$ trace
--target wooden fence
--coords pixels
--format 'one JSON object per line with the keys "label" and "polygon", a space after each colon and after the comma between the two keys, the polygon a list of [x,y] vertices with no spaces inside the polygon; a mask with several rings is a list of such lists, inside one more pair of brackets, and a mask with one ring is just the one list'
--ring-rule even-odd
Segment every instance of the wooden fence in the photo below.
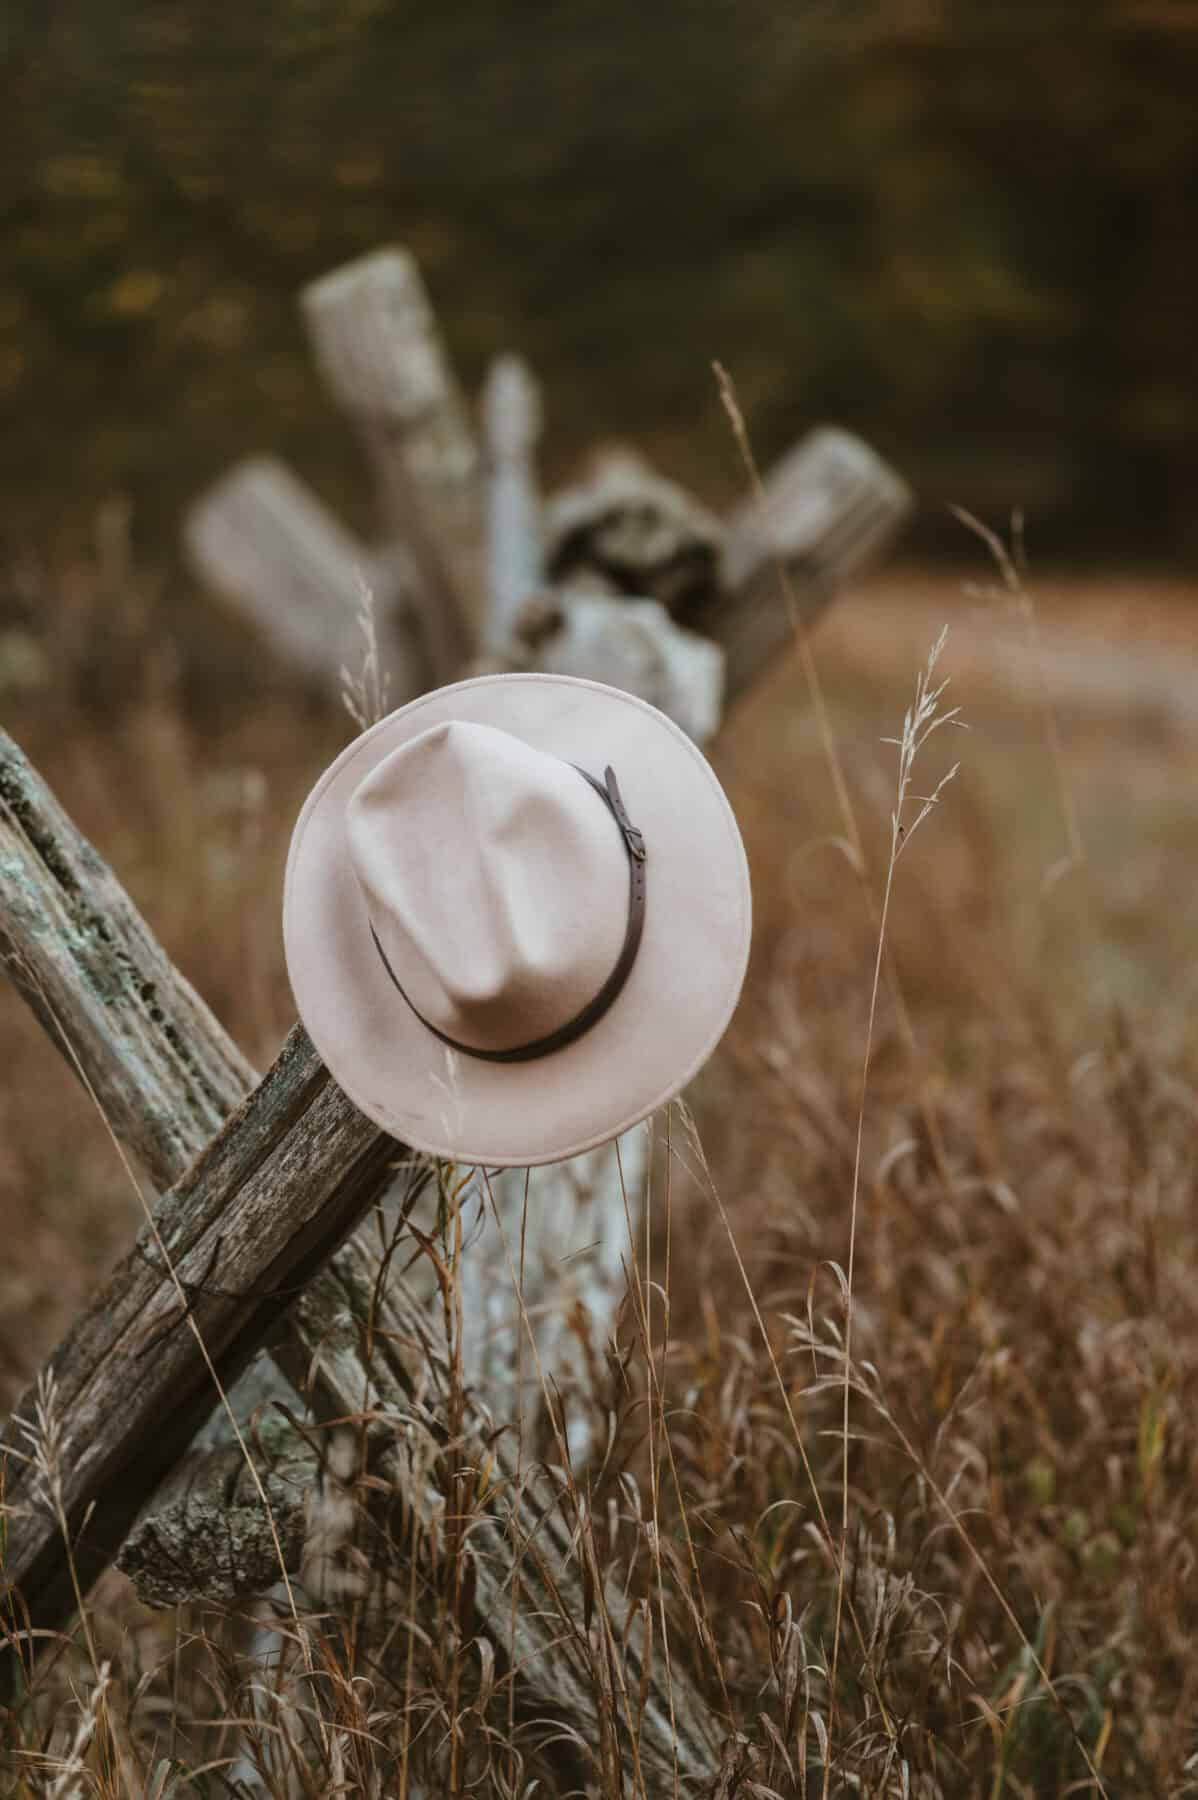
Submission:
{"label": "wooden fence", "polygon": [[[679,1668],[670,1683],[631,1625],[628,1600],[602,1579],[579,1502],[494,1428],[514,1407],[515,1302],[499,1246],[519,1214],[520,1182],[497,1182],[482,1214],[490,1248],[462,1261],[473,1314],[489,1324],[457,1401],[429,1294],[396,1275],[385,1235],[361,1222],[384,1202],[398,1229],[445,1175],[379,1132],[339,1092],[298,1024],[260,1078],[168,958],[116,879],[12,741],[0,734],[0,954],[12,981],[158,1192],[151,1222],[62,1342],[0,1436],[7,1538],[4,1566],[9,1672],[70,1621],[75,1602],[62,1525],[84,1589],[115,1559],[153,1602],[258,1592],[303,1562],[309,1491],[329,1477],[319,1445],[324,1421],[363,1417],[373,1478],[398,1489],[428,1532],[445,1531],[448,1498],[464,1480],[483,1497],[466,1546],[479,1623],[539,1716],[558,1718],[635,1792],[675,1774],[686,1785],[711,1779],[720,1749]],[[471,668],[542,667],[614,681],[656,702],[703,740],[795,628],[776,582],[784,571],[806,622],[891,536],[910,503],[905,488],[864,445],[841,431],[817,431],[766,477],[765,493],[722,521],[629,453],[597,459],[586,479],[543,505],[533,466],[539,408],[533,379],[514,357],[498,360],[485,387],[480,445],[451,372],[415,264],[401,251],[384,251],[312,285],[302,299],[319,367],[360,438],[380,491],[378,543],[358,544],[283,466],[263,457],[234,470],[194,507],[184,531],[195,564],[297,674],[336,688],[361,659],[362,592],[371,592],[378,653],[400,699]],[[557,1186],[526,1251],[526,1301],[543,1365],[564,1382],[578,1337],[563,1330],[562,1247],[582,1219],[591,1251],[571,1277],[599,1346],[620,1300],[625,1203],[646,1160],[643,1131],[602,1152],[542,1174]],[[51,1382],[64,1430],[61,1518],[47,1505],[26,1429]],[[637,1733],[613,1730],[613,1693],[642,1696]],[[215,1405],[217,1379],[234,1397],[231,1419],[192,1448]],[[592,1680],[596,1636],[614,1674],[606,1696]],[[592,1447],[585,1435],[560,1442],[561,1455],[581,1467]],[[276,1399],[271,1432],[259,1428],[263,1396]]]}

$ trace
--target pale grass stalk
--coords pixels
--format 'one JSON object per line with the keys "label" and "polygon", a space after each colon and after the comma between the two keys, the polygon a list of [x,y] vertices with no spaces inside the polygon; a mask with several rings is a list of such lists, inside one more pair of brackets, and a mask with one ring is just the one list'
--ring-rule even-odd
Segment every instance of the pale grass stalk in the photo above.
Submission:
{"label": "pale grass stalk", "polygon": [[[515,1351],[516,1371],[516,1487],[519,1492],[523,1479],[523,1455],[525,1442],[524,1373],[524,1333],[517,1331]],[[510,1613],[510,1661],[513,1670],[517,1663],[516,1648],[521,1566],[524,1546],[513,1539],[513,1568]],[[525,1276],[528,1210],[531,1170],[525,1167],[522,1200],[518,1275],[519,1287],[523,1293]],[[514,1791],[517,1778],[515,1741],[515,1708],[516,1690],[514,1678],[508,1681],[508,1732],[512,1739],[511,1782]]]}
{"label": "pale grass stalk", "polygon": [[1084,869],[1088,863],[1075,799],[1067,774],[1058,723],[1051,702],[1040,655],[1042,641],[1037,609],[1026,579],[1022,512],[1017,509],[1012,516],[1011,549],[997,533],[964,508],[953,504],[949,510],[958,521],[979,538],[989,552],[997,568],[1002,587],[1023,626],[1036,686],[1036,703],[1048,760],[1052,771],[1067,847],[1067,858],[1050,871],[1046,882],[1051,886],[1072,868]]}
{"label": "pale grass stalk", "polygon": [[[843,1579],[843,1560],[801,1432],[792,1399],[717,1183],[711,1170],[697,1125],[684,1100],[678,1097],[672,1104],[677,1108],[690,1142],[698,1158],[706,1189],[715,1204],[775,1380],[808,1484],[830,1563]],[[846,1596],[846,1604],[885,1732],[894,1741],[898,1730],[886,1704],[870,1658],[868,1641],[851,1600]]]}
{"label": "pale grass stalk", "polygon": [[[665,1603],[665,1589],[660,1556],[659,1500],[661,1475],[661,1442],[654,1443],[654,1412],[649,1408],[649,1437],[651,1484],[651,1503],[654,1528],[654,1549],[659,1615],[672,1735],[674,1740],[673,1777],[674,1800],[679,1800],[679,1767],[676,1753],[677,1733],[671,1652]],[[668,1433],[665,1405],[666,1368],[670,1338],[673,1159],[671,1153],[672,1112],[667,1107],[665,1122],[666,1144],[665,1177],[665,1264],[664,1279],[665,1313],[662,1353],[660,1427],[662,1438]],[[652,1293],[651,1228],[652,1223],[653,1159],[649,1156],[646,1173],[645,1233],[645,1277],[647,1293]],[[651,1321],[647,1311],[648,1347],[650,1358],[652,1353]],[[622,1168],[620,1164],[621,1191],[625,1187]],[[618,1140],[615,1151],[619,1162]]]}
{"label": "pale grass stalk", "polygon": [[412,1738],[412,1704],[414,1685],[416,1582],[419,1547],[419,1510],[413,1505],[410,1509],[411,1519],[411,1534],[407,1610],[407,1650],[405,1664],[403,1721],[398,1792],[399,1800],[409,1800],[409,1766]]}
{"label": "pale grass stalk", "polygon": [[51,1800],[67,1800],[73,1793],[81,1795],[87,1793],[85,1753],[97,1730],[101,1711],[105,1710],[107,1691],[110,1683],[111,1665],[106,1660],[97,1671],[97,1678],[86,1705],[80,1703],[80,1718],[73,1741],[64,1760],[64,1765],[48,1791]]}
{"label": "pale grass stalk", "polygon": [[[835,739],[821,679],[793,582],[782,559],[772,558],[781,602],[787,615],[811,706],[816,717],[821,747],[837,803],[848,860],[857,877],[867,911],[876,931],[878,923],[877,904],[870,881],[864,842]],[[952,1183],[939,1118],[930,1096],[915,1030],[896,969],[888,953],[885,962],[885,975],[907,1051],[918,1077],[918,1103],[946,1199],[952,1196]],[[733,380],[723,363],[713,363],[721,398],[751,489],[764,517],[767,511],[767,498]]]}
{"label": "pale grass stalk", "polygon": [[376,603],[373,593],[361,572],[357,570],[356,577],[359,590],[359,606],[356,618],[364,643],[362,667],[355,676],[344,664],[340,670],[342,704],[362,733],[386,715],[389,709],[390,678],[383,666],[379,642]]}
{"label": "pale grass stalk", "polygon": [[[847,1342],[845,1348],[824,1345],[818,1353],[830,1359],[843,1361],[845,1384],[856,1386],[889,1428],[913,1467],[927,1486],[950,1527],[957,1535],[1019,1642],[1022,1651],[1065,1723],[1085,1762],[1096,1793],[1106,1800],[1108,1792],[1094,1759],[1076,1728],[1044,1661],[1027,1635],[1006,1595],[982,1553],[975,1543],[962,1516],[956,1509],[924,1458],[887,1403],[877,1383],[870,1384],[855,1375]],[[1032,1701],[1021,1700],[1008,1707],[990,1710],[1009,1713]]]}
{"label": "pale grass stalk", "polygon": [[[453,1251],[449,1292],[452,1304],[452,1350],[450,1361],[451,1390],[455,1401],[451,1427],[455,1446],[460,1434],[463,1406],[462,1348],[463,1332],[460,1273],[462,1249],[461,1197],[463,1183],[454,1194],[450,1221],[453,1232]],[[455,1623],[461,1618],[462,1573],[466,1553],[464,1523],[461,1513],[464,1504],[461,1472],[455,1448],[453,1462],[453,1506],[456,1516],[453,1526],[453,1602]],[[450,1692],[450,1796],[456,1800],[459,1793],[458,1761],[460,1745],[459,1706],[462,1652],[459,1633],[455,1632]]]}
{"label": "pale grass stalk", "polygon": [[107,1695],[111,1680],[111,1664],[106,1660],[96,1672],[95,1682],[85,1701],[72,1691],[80,1714],[71,1743],[60,1756],[51,1752],[20,1750],[16,1753],[32,1770],[44,1770],[46,1785],[39,1790],[45,1800],[83,1800],[84,1796],[97,1792],[95,1782],[90,1776],[85,1761],[86,1753],[97,1732],[101,1715],[106,1709]]}
{"label": "pale grass stalk", "polygon": [[[847,1270],[841,1278],[845,1321],[845,1374],[843,1391],[841,1532],[831,1670],[831,1716],[834,1723],[849,1523],[849,1440],[850,1368],[853,1315],[852,1302],[866,1104],[887,927],[896,868],[904,849],[936,805],[943,790],[958,772],[957,764],[943,776],[931,794],[921,798],[920,810],[908,828],[902,822],[917,756],[937,730],[959,722],[959,709],[940,710],[939,703],[948,681],[932,685],[937,663],[947,636],[947,625],[931,650],[924,670],[917,674],[914,703],[905,715],[901,738],[883,740],[899,747],[897,795],[891,818],[890,849],[881,906],[862,1067],[851,1194]],[[825,1765],[824,1796],[829,1792],[830,1766]]]}
{"label": "pale grass stalk", "polygon": [[[16,1418],[16,1424],[30,1447],[28,1459],[35,1471],[38,1497],[55,1518],[62,1539],[73,1591],[95,1683],[81,1722],[83,1746],[93,1737],[98,1721],[102,1716],[116,1756],[117,1767],[131,1797],[141,1792],[140,1776],[128,1766],[117,1722],[108,1705],[107,1696],[110,1683],[110,1663],[101,1664],[90,1618],[79,1581],[64,1496],[62,1475],[65,1444],[65,1434],[59,1409],[56,1376],[52,1367],[40,1370],[36,1385],[35,1414],[32,1422]],[[66,1791],[56,1784],[54,1792]],[[73,1777],[71,1767],[65,1773]]]}
{"label": "pale grass stalk", "polygon": [[[885,972],[906,1048],[918,1075],[918,1102],[945,1197],[952,1198],[952,1181],[938,1116],[927,1091],[927,1078],[921,1068],[918,1041],[898,976],[885,949],[885,927],[870,883],[864,843],[840,759],[821,682],[794,586],[781,558],[773,558],[782,603],[787,614],[812,708],[816,717],[822,750],[839,808],[851,864],[857,876],[869,915],[876,927],[879,947],[879,963],[874,975],[870,1033],[881,972]],[[718,359],[713,364],[721,399],[755,498],[765,515],[767,498],[731,376]],[[779,1371],[778,1379],[831,1549],[831,1534],[789,1403],[789,1397]],[[755,1312],[757,1308],[738,1250],[732,1245]],[[840,1595],[843,1590],[843,1563],[838,1572],[837,1627],[840,1620]],[[758,1321],[772,1359],[773,1352],[758,1312]],[[850,1609],[863,1653],[866,1646]],[[882,1706],[882,1715],[890,1727],[888,1711]],[[732,1229],[723,1215],[730,1241]],[[887,878],[887,897],[892,867]]]}
{"label": "pale grass stalk", "polygon": [[[782,601],[788,618],[818,726],[821,743],[846,831],[862,871],[865,867],[864,848],[831,725],[822,685],[811,648],[810,639],[790,576],[781,560],[775,557],[774,564]],[[721,399],[756,500],[765,514],[767,499],[733,381],[725,366],[716,359],[713,364]]]}
{"label": "pale grass stalk", "polygon": [[[649,1416],[652,1421],[654,1402],[662,1425],[661,1439],[670,1468],[698,1606],[707,1638],[707,1648],[717,1676],[727,1717],[731,1721],[734,1715],[717,1639],[712,1625],[702,1584],[685,1497],[666,1423],[664,1397],[653,1361],[646,1289],[642,1287],[637,1260],[634,1228],[621,1167],[620,1172],[622,1196],[629,1242],[634,1312],[641,1335],[650,1390]],[[657,1488],[655,1480],[652,1485],[651,1499],[654,1510],[654,1536],[653,1553],[660,1588],[662,1576],[657,1518]]]}

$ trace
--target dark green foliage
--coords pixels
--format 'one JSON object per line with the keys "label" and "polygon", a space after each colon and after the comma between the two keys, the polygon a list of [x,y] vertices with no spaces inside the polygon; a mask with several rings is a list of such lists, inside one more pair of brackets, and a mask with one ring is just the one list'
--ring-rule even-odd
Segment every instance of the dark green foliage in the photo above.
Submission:
{"label": "dark green foliage", "polygon": [[241,9],[211,0],[10,0],[1,26],[0,253],[0,494],[51,515],[117,487],[158,528],[236,453],[275,445],[353,504],[356,471],[310,369],[293,301],[298,284],[383,240],[404,240],[419,256],[465,379],[474,384],[493,350],[518,344],[546,376],[552,405],[550,457],[559,464],[602,433],[657,435],[676,470],[711,490],[738,481],[707,365],[716,354],[732,367],[764,453],[826,415],[864,431],[937,499],[996,509],[1018,502],[1075,530],[1107,519],[1130,541],[1179,548],[1192,528],[1183,474],[1198,449],[1198,254],[1190,204],[1198,186],[1198,33],[1192,8],[1159,0],[1000,5],[981,0],[882,0],[779,6],[777,0],[565,1],[553,7],[388,5],[379,0],[269,0]]}

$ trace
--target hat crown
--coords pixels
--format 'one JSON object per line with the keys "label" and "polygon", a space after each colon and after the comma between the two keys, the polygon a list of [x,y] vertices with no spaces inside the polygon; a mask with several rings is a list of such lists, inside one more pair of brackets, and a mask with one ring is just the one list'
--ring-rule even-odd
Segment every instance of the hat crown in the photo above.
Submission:
{"label": "hat crown", "polygon": [[[482,1051],[500,1051],[549,1035],[575,1017],[599,991],[620,953],[628,919],[629,866],[620,831],[603,799],[571,764],[494,727],[463,721],[436,724],[380,761],[355,789],[347,807],[347,842],[367,916],[391,970],[413,1007],[444,1036]],[[388,983],[387,968],[379,957],[379,980]]]}

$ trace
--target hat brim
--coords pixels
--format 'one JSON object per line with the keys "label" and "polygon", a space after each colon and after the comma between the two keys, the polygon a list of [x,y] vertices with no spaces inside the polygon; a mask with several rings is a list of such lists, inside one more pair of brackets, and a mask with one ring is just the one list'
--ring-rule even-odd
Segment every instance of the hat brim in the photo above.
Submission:
{"label": "hat brim", "polygon": [[[628,1130],[678,1093],[706,1061],[729,1023],[743,984],[750,944],[751,904],[747,862],[735,818],[713,770],[693,742],[665,715],[637,697],[601,684],[565,676],[508,674],[481,677],[439,689],[399,709],[357,738],[322,775],[302,809],[293,835],[284,884],[284,951],[297,1010],[332,1077],[362,1112],[407,1146],[455,1161],[494,1167],[534,1165],[571,1158]],[[354,788],[383,758],[430,727],[453,719],[492,726],[596,773],[614,767],[627,812],[644,836],[647,852],[644,932],[636,961],[615,1003],[593,1028],[565,1048],[527,1063],[495,1064],[447,1049],[408,1008],[381,966],[346,842],[346,812]]]}

